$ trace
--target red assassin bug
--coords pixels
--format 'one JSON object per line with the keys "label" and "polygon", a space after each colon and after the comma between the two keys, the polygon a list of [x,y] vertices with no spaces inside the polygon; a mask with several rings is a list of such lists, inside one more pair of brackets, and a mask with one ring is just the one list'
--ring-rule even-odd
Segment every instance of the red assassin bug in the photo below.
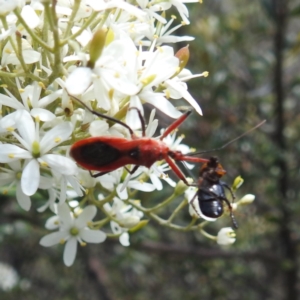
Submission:
{"label": "red assassin bug", "polygon": [[[203,164],[200,169],[198,183],[191,184],[194,186],[198,186],[198,190],[197,192],[190,202],[192,206],[197,213],[198,214],[197,210],[194,205],[194,201],[198,198],[199,207],[201,211],[204,216],[212,218],[217,218],[224,214],[224,209],[223,204],[226,203],[229,209],[230,215],[234,228],[239,228],[233,214],[233,209],[231,203],[227,197],[226,198],[225,188],[230,192],[233,203],[235,196],[232,190],[226,182],[220,180],[220,178],[226,174],[226,170],[221,165],[216,157],[211,157],[207,163]],[[222,149],[265,123],[265,120],[241,135],[222,146],[218,148],[207,151],[200,152],[196,153],[191,153],[190,155],[201,154]]]}
{"label": "red assassin bug", "polygon": [[187,185],[189,185],[184,175],[174,161],[185,161],[201,163],[207,163],[208,159],[184,155],[181,151],[172,151],[162,140],[182,123],[183,123],[191,113],[191,109],[187,111],[178,119],[173,122],[165,131],[159,139],[150,138],[146,137],[145,130],[145,123],[140,111],[135,107],[130,109],[136,109],[140,119],[142,127],[142,137],[137,137],[129,126],[121,121],[94,111],[81,101],[75,98],[79,102],[92,113],[96,115],[122,125],[128,129],[131,135],[131,139],[107,136],[91,137],[75,142],[71,147],[70,154],[79,165],[91,171],[100,171],[96,174],[90,174],[94,177],[97,177],[127,165],[136,165],[130,172],[132,174],[137,170],[139,166],[144,166],[149,168],[157,161],[164,159],[179,178]]}

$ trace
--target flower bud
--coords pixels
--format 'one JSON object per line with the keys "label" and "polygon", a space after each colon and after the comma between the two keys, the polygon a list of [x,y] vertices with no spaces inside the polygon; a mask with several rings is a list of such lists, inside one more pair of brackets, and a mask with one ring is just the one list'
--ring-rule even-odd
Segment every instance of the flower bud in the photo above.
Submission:
{"label": "flower bud", "polygon": [[132,233],[133,233],[141,229],[148,224],[149,220],[143,220],[141,221],[135,226],[129,229],[129,232]]}
{"label": "flower bud", "polygon": [[188,188],[188,187],[181,179],[177,184],[175,188],[174,193],[177,196],[182,195]]}
{"label": "flower bud", "polygon": [[232,189],[235,191],[242,185],[244,181],[242,177],[241,176],[237,176],[234,181],[232,185]]}
{"label": "flower bud", "polygon": [[189,60],[190,53],[189,50],[189,46],[187,45],[188,46],[184,47],[177,51],[178,52],[174,55],[179,59],[179,67],[180,69],[178,73],[186,66]]}
{"label": "flower bud", "polygon": [[218,244],[222,245],[226,245],[233,244],[236,240],[236,235],[234,231],[231,227],[227,227],[223,228],[219,231],[217,236],[217,240],[216,240]]}
{"label": "flower bud", "polygon": [[125,228],[131,228],[135,226],[139,223],[140,219],[138,216],[128,216],[130,217],[126,217],[121,220],[121,224],[120,225]]}
{"label": "flower bud", "polygon": [[252,203],[255,199],[255,195],[251,194],[248,194],[246,195],[240,199],[237,203],[239,205],[247,205]]}
{"label": "flower bud", "polygon": [[100,57],[104,47],[106,38],[107,32],[106,30],[101,29],[96,31],[90,43],[90,60],[88,63],[88,67],[93,68],[98,58]]}

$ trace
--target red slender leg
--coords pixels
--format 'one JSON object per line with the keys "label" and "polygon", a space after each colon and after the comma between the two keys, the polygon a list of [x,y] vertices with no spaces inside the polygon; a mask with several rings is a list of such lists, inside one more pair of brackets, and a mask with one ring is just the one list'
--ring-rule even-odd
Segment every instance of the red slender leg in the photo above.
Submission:
{"label": "red slender leg", "polygon": [[170,157],[167,156],[165,159],[165,160],[169,165],[174,172],[178,177],[180,179],[188,186],[191,186],[186,179],[186,178],[182,172],[179,168]]}
{"label": "red slender leg", "polygon": [[178,127],[179,127],[181,123],[183,123],[186,119],[191,113],[193,111],[189,110],[185,113],[179,118],[175,121],[168,127],[167,128],[160,138],[161,141],[164,138],[174,130]]}

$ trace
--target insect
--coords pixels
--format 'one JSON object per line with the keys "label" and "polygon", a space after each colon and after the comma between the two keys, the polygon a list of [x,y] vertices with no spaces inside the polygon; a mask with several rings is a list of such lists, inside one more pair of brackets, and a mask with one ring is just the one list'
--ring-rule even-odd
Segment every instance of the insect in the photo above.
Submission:
{"label": "insect", "polygon": [[233,203],[235,196],[231,188],[224,182],[219,179],[226,174],[226,172],[221,165],[216,157],[211,157],[208,162],[203,165],[200,169],[199,175],[199,179],[197,184],[198,190],[197,192],[190,202],[195,211],[199,214],[195,207],[194,202],[197,198],[199,205],[199,207],[203,215],[210,218],[219,218],[224,212],[224,202],[226,203],[229,210],[233,225],[236,229],[238,226],[233,214],[232,204],[226,196],[225,189],[226,189],[230,192],[232,199]]}
{"label": "insect", "polygon": [[186,111],[182,116],[171,124],[158,139],[146,137],[146,129],[145,122],[141,113],[136,107],[129,108],[136,110],[140,119],[142,128],[142,137],[136,136],[131,128],[126,124],[121,121],[94,111],[80,100],[76,98],[82,105],[95,115],[105,118],[116,123],[120,124],[128,129],[132,139],[120,137],[104,136],[85,138],[74,143],[71,147],[70,154],[77,163],[84,168],[91,171],[100,171],[90,176],[97,177],[103,175],[116,169],[128,165],[134,165],[134,168],[130,171],[127,169],[131,175],[137,170],[139,166],[144,166],[150,168],[156,161],[165,160],[177,176],[187,185],[189,185],[184,175],[174,161],[184,161],[200,163],[207,163],[208,159],[193,156],[185,155],[180,151],[172,151],[162,140],[184,122],[191,113],[191,110]]}
{"label": "insect", "polygon": [[[194,202],[198,198],[199,207],[203,215],[207,217],[213,218],[217,218],[223,215],[224,211],[224,202],[226,203],[229,210],[233,225],[236,229],[238,227],[237,223],[233,214],[232,202],[234,201],[235,197],[234,193],[227,183],[220,180],[226,173],[226,171],[219,162],[218,157],[210,157],[208,162],[204,163],[200,169],[198,183],[190,184],[199,188],[197,192],[190,202],[195,211],[199,214],[195,207]],[[186,154],[192,156],[223,149],[232,143],[264,124],[267,120],[264,120],[249,130],[218,148],[213,149],[196,153],[192,153]],[[227,189],[231,195],[232,201],[230,201],[226,196],[225,189]]]}

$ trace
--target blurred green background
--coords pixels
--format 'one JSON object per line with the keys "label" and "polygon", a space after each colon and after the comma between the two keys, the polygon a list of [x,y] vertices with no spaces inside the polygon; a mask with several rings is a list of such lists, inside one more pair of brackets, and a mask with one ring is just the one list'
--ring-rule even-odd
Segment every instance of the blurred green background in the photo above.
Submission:
{"label": "blurred green background", "polygon": [[[47,233],[43,228],[45,221],[32,209],[29,215],[20,210],[11,210],[6,197],[1,201],[0,234],[0,260],[11,264],[18,273],[21,280],[19,286],[8,292],[0,291],[0,299],[90,299],[108,300],[123,299],[127,300],[152,299],[178,300],[209,299],[219,300],[252,299],[300,299],[299,265],[300,237],[299,165],[300,95],[300,5],[298,0],[262,0],[258,1],[210,0],[200,4],[189,4],[191,24],[180,29],[180,35],[193,35],[197,39],[189,44],[191,55],[188,67],[194,73],[209,72],[209,77],[191,80],[188,84],[190,92],[199,102],[205,115],[201,117],[195,114],[181,126],[179,133],[186,133],[184,143],[201,150],[211,149],[220,146],[249,129],[263,119],[268,120],[264,126],[219,152],[215,153],[228,173],[224,179],[229,183],[240,174],[246,181],[239,191],[241,195],[251,193],[256,195],[256,202],[235,213],[239,226],[236,243],[229,247],[224,248],[208,240],[196,232],[181,233],[159,226],[153,222],[131,237],[131,246],[127,248],[121,246],[117,239],[79,249],[74,266],[68,269],[63,265],[62,256],[63,247],[43,248],[38,244],[40,238]],[[215,234],[223,226],[231,226],[229,218],[223,218],[218,222],[208,227]],[[139,194],[140,199],[146,198],[165,199],[170,191],[166,188],[163,193]],[[163,128],[173,121],[158,113]],[[178,105],[186,104],[178,100]],[[182,218],[190,218],[188,214]]]}

